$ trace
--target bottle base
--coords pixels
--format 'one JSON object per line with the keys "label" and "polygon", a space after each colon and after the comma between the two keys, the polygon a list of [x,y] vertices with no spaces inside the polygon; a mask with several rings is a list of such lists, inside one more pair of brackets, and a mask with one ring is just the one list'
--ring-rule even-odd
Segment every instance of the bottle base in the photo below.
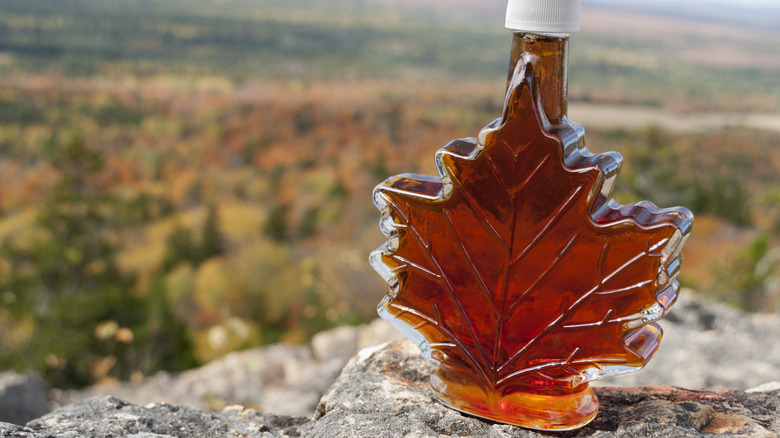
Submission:
{"label": "bottle base", "polygon": [[445,405],[461,412],[498,422],[515,425],[530,429],[566,431],[581,428],[594,419],[598,412],[598,400],[592,389],[586,384],[583,389],[573,393],[554,396],[519,392],[503,396],[496,394],[487,397],[482,389],[475,385],[449,380],[441,368],[437,368],[430,377],[430,385],[437,398]]}

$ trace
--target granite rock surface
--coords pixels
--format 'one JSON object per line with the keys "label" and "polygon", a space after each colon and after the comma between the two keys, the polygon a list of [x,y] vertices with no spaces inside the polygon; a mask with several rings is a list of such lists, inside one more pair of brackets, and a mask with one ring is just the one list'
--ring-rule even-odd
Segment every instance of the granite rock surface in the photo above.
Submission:
{"label": "granite rock surface", "polygon": [[48,412],[47,399],[47,388],[40,377],[32,373],[20,374],[9,371],[0,373],[0,422],[5,422],[17,424],[23,424]]}
{"label": "granite rock surface", "polygon": [[336,381],[319,403],[315,415],[311,418],[266,414],[239,406],[228,407],[217,413],[182,405],[155,403],[136,405],[108,396],[97,397],[79,401],[30,422],[23,427],[0,422],[0,438],[93,438],[126,437],[134,438],[235,437],[447,437],[642,437],[777,437],[780,432],[780,390],[769,388],[767,392],[748,392],[733,390],[688,390],[665,386],[634,388],[598,388],[597,392],[601,403],[600,413],[592,423],[577,431],[550,434],[483,420],[448,409],[435,400],[426,382],[432,366],[409,341],[395,341],[381,346],[364,349],[347,364]]}
{"label": "granite rock surface", "polygon": [[641,371],[597,382],[597,386],[623,386],[668,385],[697,389],[709,389],[724,388],[744,390],[774,381],[780,380],[780,314],[752,314],[741,312],[722,304],[703,301],[692,290],[682,290],[678,301],[660,323],[663,329],[663,336],[658,353]]}
{"label": "granite rock surface", "polygon": [[139,406],[112,397],[105,396],[88,399],[69,405],[30,422],[24,427],[0,423],[0,438],[112,438],[116,437],[139,438],[185,438],[238,437],[255,438],[300,436],[299,427],[309,420],[303,418],[263,414],[240,407],[229,407],[220,413],[208,412],[183,405],[156,403]]}
{"label": "granite rock surface", "polygon": [[600,401],[600,413],[592,423],[577,431],[561,433],[544,433],[478,419],[446,408],[435,400],[427,384],[428,375],[434,366],[421,356],[414,345],[405,341],[391,343],[383,347],[363,350],[346,367],[329,392],[321,400],[313,421],[307,425],[307,435],[313,437],[367,437],[371,436],[404,437],[478,436],[483,437],[548,437],[552,435],[562,437],[710,437],[714,436],[775,437],[780,433],[780,391],[749,393],[733,390],[689,390],[665,386],[633,388],[600,388],[596,390]]}
{"label": "granite rock surface", "polygon": [[[160,373],[136,384],[97,385],[81,391],[50,390],[48,404],[39,379],[30,375],[0,374],[0,422],[0,437],[89,437],[130,436],[137,438],[180,436],[413,436],[550,436],[510,426],[481,421],[444,408],[433,399],[426,382],[433,365],[421,357],[416,347],[408,342],[392,343],[379,348],[375,345],[403,337],[385,321],[377,320],[362,327],[343,327],[318,334],[309,346],[276,345],[233,353],[199,368],[178,374]],[[665,333],[658,354],[643,371],[597,383],[618,386],[656,385],[642,388],[596,388],[602,403],[602,411],[593,423],[580,431],[555,436],[778,436],[778,394],[780,390],[780,316],[744,314],[721,305],[701,301],[690,291],[683,291],[678,302],[662,323]],[[52,406],[60,410],[21,426],[13,426],[44,414]],[[160,429],[160,424],[178,424],[177,430]],[[78,424],[88,418],[93,430]],[[688,390],[659,385],[674,385]]]}
{"label": "granite rock surface", "polygon": [[322,332],[314,336],[310,345],[293,345],[279,344],[231,353],[202,367],[177,374],[163,372],[146,379],[141,383],[105,384],[97,385],[78,391],[53,390],[50,395],[55,408],[95,396],[112,396],[138,404],[157,402],[184,404],[204,410],[220,411],[224,407],[237,404],[274,414],[311,417],[321,397],[335,380],[348,360],[361,349],[395,339],[403,339],[402,335],[383,320],[378,319],[369,324],[357,327],[347,326]]}
{"label": "granite rock surface", "polygon": [[[311,416],[321,398],[335,380],[348,360],[361,349],[392,340],[404,339],[399,332],[383,320],[375,320],[369,324],[357,327],[342,327],[317,334],[308,346],[278,344],[229,354],[202,367],[177,374],[160,373],[137,384],[98,385],[79,391],[52,390],[50,397],[55,408],[89,397],[109,395],[138,404],[153,402],[180,403],[206,410],[220,411],[226,406],[238,404],[266,412],[284,415]],[[726,388],[744,390],[780,380],[780,314],[746,314],[719,304],[702,301],[691,290],[682,290],[678,301],[663,321],[664,336],[657,354],[642,371],[598,382],[594,386],[632,386],[669,385],[695,389]]]}

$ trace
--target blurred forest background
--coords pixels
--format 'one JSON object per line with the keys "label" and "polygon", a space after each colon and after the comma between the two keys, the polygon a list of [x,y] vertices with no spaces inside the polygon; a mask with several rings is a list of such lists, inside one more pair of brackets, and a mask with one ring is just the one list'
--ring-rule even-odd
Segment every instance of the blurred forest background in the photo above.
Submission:
{"label": "blurred forest background", "polygon": [[[503,28],[504,0],[57,0],[3,0],[0,10],[0,369],[39,369],[54,386],[76,386],[113,379],[139,380],[159,370],[183,370],[237,349],[281,341],[302,342],[321,329],[371,320],[387,286],[369,267],[366,256],[383,241],[371,195],[372,187],[391,174],[410,172],[435,174],[434,151],[452,139],[474,135],[501,112],[511,33]],[[698,215],[681,276],[682,284],[751,312],[780,311],[780,23],[761,12],[739,14],[725,10],[703,17],[692,14],[619,8],[605,0],[584,1],[583,31],[574,35],[571,46],[570,117],[586,126],[591,151],[618,150],[626,158],[616,197],[622,203],[648,198],[661,206],[686,205]]]}

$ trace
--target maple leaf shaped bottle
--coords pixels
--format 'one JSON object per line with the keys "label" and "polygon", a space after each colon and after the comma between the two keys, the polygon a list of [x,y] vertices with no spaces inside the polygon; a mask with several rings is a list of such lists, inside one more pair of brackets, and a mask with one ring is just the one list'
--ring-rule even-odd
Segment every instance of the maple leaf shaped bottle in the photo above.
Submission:
{"label": "maple leaf shaped bottle", "polygon": [[380,227],[388,240],[369,257],[372,265],[387,282],[390,290],[379,306],[379,313],[419,345],[425,356],[439,363],[429,380],[434,393],[446,405],[469,414],[530,428],[566,430],[584,426],[596,416],[599,401],[587,382],[641,369],[657,350],[662,331],[656,322],[676,300],[682,246],[692,227],[693,215],[683,207],[660,209],[648,201],[621,206],[611,197],[622,159],[618,153],[591,154],[585,146],[583,128],[567,119],[568,33],[579,29],[579,0],[509,0],[506,26],[514,30],[509,79],[503,114],[474,137],[453,141],[435,153],[439,177],[408,174],[391,177],[375,188],[373,198],[382,215]]}

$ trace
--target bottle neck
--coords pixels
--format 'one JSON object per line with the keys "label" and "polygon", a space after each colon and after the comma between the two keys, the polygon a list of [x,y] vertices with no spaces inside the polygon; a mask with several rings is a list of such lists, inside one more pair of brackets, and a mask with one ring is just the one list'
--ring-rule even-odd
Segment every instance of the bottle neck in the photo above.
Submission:
{"label": "bottle neck", "polygon": [[550,122],[554,124],[560,123],[567,116],[568,104],[568,60],[569,34],[538,34],[523,32],[514,32],[511,53],[507,90],[511,81],[515,68],[525,55],[534,57],[540,80],[540,90],[542,105],[545,113]]}

